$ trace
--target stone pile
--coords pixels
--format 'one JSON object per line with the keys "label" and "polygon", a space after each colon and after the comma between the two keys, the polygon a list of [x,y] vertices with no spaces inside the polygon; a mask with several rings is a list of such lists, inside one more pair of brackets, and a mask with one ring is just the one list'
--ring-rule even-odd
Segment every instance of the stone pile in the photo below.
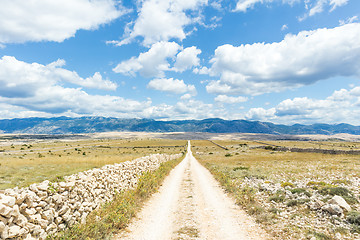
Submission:
{"label": "stone pile", "polygon": [[1,239],[45,239],[47,235],[56,233],[56,232],[76,223],[85,223],[87,215],[103,203],[112,199],[117,192],[127,189],[135,187],[140,176],[143,172],[157,169],[161,163],[181,157],[181,154],[170,155],[162,154],[155,154],[134,160],[112,165],[107,165],[101,168],[89,170],[65,177],[65,181],[52,183],[53,182],[46,181],[37,184],[33,184],[28,187],[19,189],[18,188],[8,189],[0,191],[0,235]]}

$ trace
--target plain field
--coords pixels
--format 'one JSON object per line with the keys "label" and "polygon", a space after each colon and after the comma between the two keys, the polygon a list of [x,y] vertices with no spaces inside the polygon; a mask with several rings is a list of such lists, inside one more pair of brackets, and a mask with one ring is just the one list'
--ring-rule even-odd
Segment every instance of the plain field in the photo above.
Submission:
{"label": "plain field", "polygon": [[103,166],[107,164],[112,164],[122,162],[157,153],[168,153],[170,154],[184,152],[186,141],[178,140],[152,139],[87,139],[85,140],[65,140],[26,142],[19,142],[4,144],[0,147],[0,189],[12,188],[16,186],[23,187],[35,182],[40,182],[44,180],[56,181],[61,180],[63,176],[70,175],[82,171]]}
{"label": "plain field", "polygon": [[[346,225],[347,213],[341,219],[329,220],[326,214],[310,211],[306,202],[292,202],[288,199],[283,199],[286,191],[299,191],[312,194],[322,189],[345,188],[351,193],[348,198],[354,211],[359,212],[359,187],[360,171],[360,155],[335,155],[316,153],[304,153],[275,151],[271,148],[267,149],[257,148],[263,146],[280,146],[292,148],[322,149],[337,150],[360,150],[360,142],[334,140],[320,141],[268,140],[272,138],[248,140],[230,140],[235,136],[229,135],[223,135],[218,138],[212,134],[212,141],[228,149],[226,150],[207,140],[191,140],[192,151],[196,159],[205,166],[217,177],[223,178],[223,186],[238,199],[237,203],[256,219],[267,231],[280,239],[296,239],[296,235],[305,238],[314,236],[318,239],[333,239],[336,233],[341,233],[344,239],[354,239],[358,230],[351,225]],[[105,165],[121,162],[156,153],[166,153],[171,154],[185,152],[186,140],[180,140],[160,138],[136,138],[118,139],[116,134],[111,140],[107,138],[99,139],[92,138],[73,140],[66,139],[58,140],[10,141],[0,143],[0,189],[18,186],[23,187],[35,182],[40,182],[46,179],[53,181],[62,180],[63,176]],[[261,189],[262,183],[271,187],[282,186],[278,193],[272,195]],[[186,135],[172,134],[171,137],[182,138]],[[298,225],[306,218],[306,227]],[[335,224],[335,220],[344,224],[339,227]],[[321,200],[328,201],[331,197],[326,196]],[[322,220],[323,224],[312,224]]]}

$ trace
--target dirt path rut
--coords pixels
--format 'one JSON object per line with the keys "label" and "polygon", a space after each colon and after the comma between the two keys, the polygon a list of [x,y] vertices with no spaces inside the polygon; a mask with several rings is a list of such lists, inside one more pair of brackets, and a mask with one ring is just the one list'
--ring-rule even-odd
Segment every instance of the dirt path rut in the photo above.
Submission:
{"label": "dirt path rut", "polygon": [[228,197],[214,178],[193,156],[189,141],[187,155],[183,161],[171,171],[170,175],[165,180],[158,192],[152,196],[138,215],[126,229],[113,239],[149,240],[192,239],[225,240],[268,239],[266,233],[242,210],[235,204],[234,200]]}

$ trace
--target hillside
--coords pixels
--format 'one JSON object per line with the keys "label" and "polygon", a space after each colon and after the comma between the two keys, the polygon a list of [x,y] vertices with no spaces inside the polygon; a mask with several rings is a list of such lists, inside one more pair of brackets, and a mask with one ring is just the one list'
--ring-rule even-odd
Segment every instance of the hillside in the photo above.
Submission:
{"label": "hillside", "polygon": [[124,119],[116,118],[94,117],[69,118],[65,117],[59,117],[57,118],[32,118],[10,119],[0,120],[0,132],[5,133],[51,134],[89,133],[114,131],[155,132],[197,132],[220,133],[255,133],[278,134],[321,134],[330,135],[340,133],[344,133],[360,135],[360,127],[347,124],[335,124],[337,125],[321,124],[306,125],[296,124],[291,126],[275,124],[267,122],[240,120],[226,120],[214,118],[215,119],[193,120],[159,121],[148,119]]}

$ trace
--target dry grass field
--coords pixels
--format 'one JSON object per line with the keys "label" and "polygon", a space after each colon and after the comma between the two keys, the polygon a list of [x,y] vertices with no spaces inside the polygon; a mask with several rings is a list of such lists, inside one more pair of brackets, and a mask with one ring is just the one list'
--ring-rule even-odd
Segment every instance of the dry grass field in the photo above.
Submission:
{"label": "dry grass field", "polygon": [[[277,239],[357,239],[360,235],[360,206],[359,202],[360,192],[360,155],[335,155],[316,153],[281,152],[254,148],[263,145],[259,142],[247,141],[216,141],[214,142],[229,149],[225,150],[208,141],[192,141],[194,155],[200,162],[206,166],[225,187],[228,191],[233,193],[238,203],[244,207],[248,213],[254,215],[259,223]],[[352,149],[356,150],[360,144],[351,142],[333,142],[329,141],[323,142],[267,141],[263,143],[281,146],[303,148],[315,148],[348,150]],[[317,202],[325,206],[334,195],[341,195],[351,207],[351,212],[344,212],[338,215],[330,214],[323,209],[317,209],[312,206]]]}
{"label": "dry grass field", "polygon": [[[267,144],[272,145],[284,147],[295,148],[307,148],[335,150],[360,150],[360,144],[359,142],[355,142],[333,141],[258,141],[259,145],[263,145]],[[260,144],[263,143],[265,144]]]}
{"label": "dry grass field", "polygon": [[44,180],[48,180],[52,181],[61,180],[63,176],[70,175],[74,173],[109,164],[117,163],[156,153],[176,153],[183,152],[186,141],[180,140],[152,139],[84,139],[80,140],[61,140],[31,141],[21,142],[17,141],[9,142],[3,142],[0,146],[0,189],[16,187],[23,187],[35,182],[40,182]]}
{"label": "dry grass field", "polygon": [[[228,192],[232,193],[238,203],[251,215],[276,239],[360,239],[360,155],[336,155],[317,153],[272,151],[271,147],[267,149],[257,148],[263,146],[279,146],[292,148],[342,150],[360,150],[360,142],[334,141],[282,141],[258,140],[254,141],[246,140],[214,140],[214,143],[206,140],[191,140],[193,154],[202,164],[208,168]],[[186,140],[177,140],[149,138],[113,139],[95,139],[88,138],[76,140],[63,139],[59,140],[14,141],[0,142],[0,190],[17,186],[23,187],[35,182],[40,182],[47,179],[51,181],[61,180],[63,176],[105,165],[129,160],[155,153],[167,153],[171,154],[185,151]],[[341,196],[351,207],[351,211],[340,210],[336,213],[330,213],[327,207],[335,195]],[[213,143],[223,146],[227,149],[221,148]]]}

